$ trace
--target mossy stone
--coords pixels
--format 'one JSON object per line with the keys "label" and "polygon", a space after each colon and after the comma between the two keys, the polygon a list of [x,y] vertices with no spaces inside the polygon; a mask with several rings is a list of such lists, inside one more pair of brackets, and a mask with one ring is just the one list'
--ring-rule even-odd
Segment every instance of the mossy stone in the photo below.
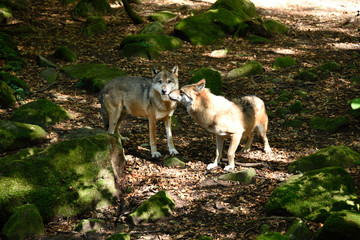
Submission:
{"label": "mossy stone", "polygon": [[209,236],[205,235],[201,235],[203,236],[200,236],[196,239],[199,240],[213,240],[213,238]]}
{"label": "mossy stone", "polygon": [[84,29],[84,33],[89,36],[98,34],[103,32],[107,30],[107,25],[104,18],[95,16],[91,16],[87,18]]}
{"label": "mossy stone", "polygon": [[206,81],[205,87],[210,89],[211,92],[216,95],[220,95],[222,91],[222,80],[221,76],[219,72],[213,69],[207,68],[200,68],[189,72],[193,75],[189,81],[189,85],[197,82],[203,79],[207,80]]}
{"label": "mossy stone", "polygon": [[44,227],[43,220],[37,208],[34,204],[26,204],[17,208],[7,222],[3,225],[2,233],[10,240],[26,239],[32,237],[43,234],[45,229]]}
{"label": "mossy stone", "polygon": [[13,90],[4,82],[0,80],[0,107],[3,108],[9,108],[15,106],[16,102],[16,99],[13,93]]}
{"label": "mossy stone", "polygon": [[266,38],[254,35],[252,35],[248,37],[249,42],[251,43],[258,44],[262,44],[271,43],[272,41]]}
{"label": "mossy stone", "polygon": [[276,110],[276,115],[277,113],[278,117],[282,118],[286,115],[290,113],[291,112],[287,109],[289,108],[280,108]]}
{"label": "mossy stone", "polygon": [[185,167],[186,165],[186,163],[177,157],[172,157],[165,160],[164,165],[168,167]]}
{"label": "mossy stone", "polygon": [[347,118],[343,116],[341,116],[331,119],[319,117],[315,117],[311,119],[310,120],[310,126],[315,129],[318,130],[319,130],[332,133],[335,132],[341,127],[347,124],[348,122]]}
{"label": "mossy stone", "polygon": [[296,61],[291,57],[287,57],[289,56],[285,57],[280,57],[276,59],[275,60],[274,65],[273,63],[273,67],[275,70],[283,68],[291,67],[296,65]]}
{"label": "mossy stone", "polygon": [[324,64],[319,67],[319,70],[323,72],[329,71],[330,72],[335,71],[339,71],[340,69],[340,65],[335,62],[328,62]]}
{"label": "mossy stone", "polygon": [[268,19],[264,21],[265,28],[266,27],[272,34],[282,34],[287,32],[288,30],[288,28],[284,25],[277,21],[273,19]]}
{"label": "mossy stone", "polygon": [[77,16],[83,17],[94,16],[102,16],[107,15],[107,14],[112,12],[112,10],[110,4],[105,0],[80,0],[77,4],[74,10],[74,14]]}
{"label": "mossy stone", "polygon": [[307,81],[314,82],[318,80],[319,79],[317,73],[316,75],[316,71],[313,69],[306,69],[295,76],[295,79],[299,79],[303,81]]}
{"label": "mossy stone", "polygon": [[323,221],[330,216],[332,212],[340,211],[348,209],[356,208],[357,195],[355,191],[354,182],[352,178],[347,171],[340,167],[329,167],[307,172],[302,175],[295,176],[273,191],[269,199],[265,205],[266,212],[269,214],[284,215],[291,215],[313,221]]}
{"label": "mossy stone", "polygon": [[51,67],[56,69],[58,66],[43,56],[39,55],[38,58],[38,62],[40,67]]}
{"label": "mossy stone", "polygon": [[117,233],[113,235],[106,239],[107,240],[130,240],[130,235],[126,233]]}
{"label": "mossy stone", "polygon": [[12,9],[8,6],[2,3],[0,3],[0,20],[3,21],[6,19],[12,18],[13,14],[12,13]]}
{"label": "mossy stone", "polygon": [[145,46],[151,46],[155,48],[156,50],[160,51],[173,50],[181,47],[183,42],[179,39],[175,37],[166,35],[148,34],[140,34],[136,35],[129,35],[124,38],[121,43],[118,50],[122,50],[126,45],[136,43]]}
{"label": "mossy stone", "polygon": [[54,53],[54,57],[70,62],[75,62],[77,58],[76,54],[67,46],[61,46],[57,48]]}
{"label": "mossy stone", "polygon": [[149,16],[148,19],[151,21],[156,22],[156,21],[161,23],[165,23],[170,20],[177,16],[173,13],[169,11],[162,11],[160,12],[154,13]]}
{"label": "mossy stone", "polygon": [[306,224],[303,220],[294,220],[290,225],[285,234],[290,240],[309,240],[313,239],[313,235],[311,231],[309,229]]}
{"label": "mossy stone", "polygon": [[317,234],[314,240],[336,240],[334,239],[349,240],[360,239],[360,214],[357,212],[346,211],[342,211],[332,215],[325,221],[323,226]]}
{"label": "mossy stone", "polygon": [[118,68],[108,68],[105,64],[101,64],[81,63],[82,64],[77,64],[65,67],[61,69],[65,74],[72,78],[79,79],[80,81],[76,86],[84,88],[94,91],[98,91],[108,82],[115,78],[120,76],[124,76],[126,74]]}
{"label": "mossy stone", "polygon": [[48,85],[49,84],[55,83],[58,76],[58,72],[54,68],[50,67],[48,68],[47,68],[40,72],[40,76],[47,81]]}
{"label": "mossy stone", "polygon": [[264,71],[263,67],[259,62],[255,61],[249,61],[239,68],[234,69],[229,72],[228,71],[227,77],[230,78],[245,77],[249,76],[262,74]]}
{"label": "mossy stone", "polygon": [[44,141],[47,134],[47,132],[39,126],[30,124],[16,122],[0,120],[0,152],[5,152],[7,151],[21,148],[26,147],[40,143]]}
{"label": "mossy stone", "polygon": [[142,43],[132,43],[125,45],[119,52],[121,57],[129,57],[127,58],[134,57],[138,57],[147,59],[151,60],[159,58],[160,54],[160,52],[151,45],[147,45]]}
{"label": "mossy stone", "polygon": [[302,126],[303,122],[303,120],[298,118],[294,119],[288,120],[287,119],[284,123],[286,126],[298,128]]}
{"label": "mossy stone", "polygon": [[168,217],[171,215],[171,211],[175,208],[175,204],[173,200],[171,198],[166,191],[162,190],[157,193],[141,204],[134,212],[130,214],[131,219],[134,224],[137,224],[141,222],[146,222],[159,219]]}
{"label": "mossy stone", "polygon": [[360,153],[353,150],[346,146],[331,146],[321,149],[314,153],[308,156],[301,157],[289,165],[288,170],[290,172],[305,172],[332,166],[339,166],[344,168],[348,168],[355,167],[360,164]]}
{"label": "mossy stone", "polygon": [[102,219],[82,219],[74,228],[74,230],[81,233],[86,233],[92,231],[99,231],[105,227],[105,221]]}
{"label": "mossy stone", "polygon": [[301,101],[297,100],[289,107],[290,112],[292,113],[296,113],[300,112],[303,108]]}
{"label": "mossy stone", "polygon": [[115,200],[118,193],[116,186],[116,180],[121,172],[121,168],[125,163],[122,146],[114,136],[107,134],[100,134],[89,137],[80,138],[62,141],[52,145],[37,153],[21,159],[7,158],[0,158],[0,208],[1,220],[5,220],[10,216],[10,212],[13,208],[27,203],[31,203],[37,206],[44,220],[47,221],[56,216],[62,216],[66,217],[78,215],[87,211],[105,207],[111,205]]}
{"label": "mossy stone", "polygon": [[39,99],[39,100],[28,103],[22,106],[14,112],[11,118],[12,121],[39,125],[44,128],[66,120],[71,119],[71,115],[65,110],[61,107],[47,99]]}
{"label": "mossy stone", "polygon": [[153,22],[147,25],[142,29],[140,33],[143,34],[160,34],[164,33],[164,29],[161,23],[159,22]]}
{"label": "mossy stone", "polygon": [[291,240],[286,236],[285,236],[278,232],[270,232],[263,234],[257,237],[256,240]]}
{"label": "mossy stone", "polygon": [[256,174],[256,172],[254,168],[250,168],[237,172],[235,172],[222,175],[218,178],[221,180],[225,180],[236,181],[247,183],[251,183],[251,182],[253,178]]}
{"label": "mossy stone", "polygon": [[28,85],[27,85],[25,81],[17,77],[17,76],[12,74],[8,72],[1,72],[0,70],[0,80],[4,82],[11,87],[12,85],[14,89],[15,88],[21,88],[28,93],[29,93],[30,89]]}
{"label": "mossy stone", "polygon": [[232,12],[238,16],[243,20],[249,20],[256,17],[257,16],[256,9],[255,5],[250,1],[248,0],[218,0],[209,8],[212,9],[226,9]]}

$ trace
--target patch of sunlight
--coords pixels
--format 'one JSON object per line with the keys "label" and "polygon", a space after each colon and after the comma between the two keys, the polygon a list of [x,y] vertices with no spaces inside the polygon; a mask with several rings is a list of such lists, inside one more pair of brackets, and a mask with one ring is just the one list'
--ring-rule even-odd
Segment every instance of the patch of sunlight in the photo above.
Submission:
{"label": "patch of sunlight", "polygon": [[26,179],[17,177],[2,177],[0,180],[0,194],[0,199],[9,197],[14,198],[20,197],[26,194],[34,189],[34,188],[31,184],[30,185]]}
{"label": "patch of sunlight", "polygon": [[330,43],[327,45],[332,45],[330,46],[336,49],[347,50],[360,50],[360,43]]}
{"label": "patch of sunlight", "polygon": [[274,49],[274,52],[279,54],[283,54],[292,55],[297,53],[297,52],[291,49],[277,48],[278,49]]}

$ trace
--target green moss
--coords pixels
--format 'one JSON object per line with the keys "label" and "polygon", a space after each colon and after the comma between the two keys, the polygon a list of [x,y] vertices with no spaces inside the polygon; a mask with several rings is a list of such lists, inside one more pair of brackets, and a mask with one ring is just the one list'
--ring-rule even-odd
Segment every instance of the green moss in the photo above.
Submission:
{"label": "green moss", "polygon": [[295,171],[305,172],[326,167],[337,166],[341,167],[346,168],[354,167],[360,164],[360,153],[353,150],[346,146],[329,146],[329,147],[321,149],[314,153],[308,156],[302,157],[291,163],[288,168],[289,172],[297,172]]}
{"label": "green moss", "polygon": [[103,32],[107,30],[107,26],[104,18],[100,17],[92,16],[87,18],[84,29],[84,33],[87,35],[95,35]]}
{"label": "green moss", "polygon": [[228,78],[244,77],[249,76],[255,75],[262,74],[264,70],[262,65],[259,62],[255,61],[249,61],[249,62],[245,64],[239,68],[234,69],[230,71],[227,75]]}
{"label": "green moss", "polygon": [[298,128],[302,126],[303,120],[298,118],[297,119],[287,120],[283,123],[286,125],[286,126]]}
{"label": "green moss", "polygon": [[347,240],[360,239],[360,214],[358,213],[347,211],[342,211],[344,212],[339,212],[332,215],[325,221],[323,226],[318,233],[315,239],[318,240],[327,240],[338,239]]}
{"label": "green moss", "polygon": [[77,58],[76,54],[68,47],[66,46],[61,46],[57,48],[54,53],[54,57],[65,60],[66,61],[71,62],[75,62]]}
{"label": "green moss", "polygon": [[130,235],[126,233],[118,233],[116,234],[115,234],[106,239],[107,240],[130,240]]}
{"label": "green moss", "polygon": [[319,70],[323,72],[324,72],[331,71],[329,72],[335,71],[339,71],[340,69],[340,65],[335,62],[328,62],[324,64],[319,67]]}
{"label": "green moss", "polygon": [[160,12],[154,13],[149,16],[148,18],[149,20],[154,22],[156,21],[162,23],[164,23],[177,16],[173,13],[169,11],[162,11]]}
{"label": "green moss", "polygon": [[333,212],[348,209],[356,208],[355,204],[357,198],[354,186],[354,182],[349,173],[342,168],[338,167],[331,167],[307,172],[303,175],[292,179],[288,181],[273,191],[265,206],[266,210],[268,214],[283,215],[292,215],[314,221],[323,221]]}
{"label": "green moss", "polygon": [[289,109],[291,113],[296,113],[300,112],[303,108],[301,101],[297,100],[296,99],[295,103],[290,106]]}
{"label": "green moss", "polygon": [[166,217],[170,216],[171,212],[175,207],[175,203],[174,202],[167,193],[166,191],[162,190],[157,193],[141,204],[134,212],[130,214],[132,221],[136,224],[139,222],[145,221],[146,222]]}
{"label": "green moss", "polygon": [[309,240],[313,239],[313,235],[311,231],[309,229],[304,221],[300,220],[296,220],[294,221],[293,221],[287,230],[285,234],[285,236],[286,236],[290,239],[296,240],[297,239],[305,240]]}
{"label": "green moss", "polygon": [[58,73],[55,68],[49,67],[51,68],[47,68],[40,72],[40,76],[47,81],[48,85],[49,84],[55,83],[58,76]]}
{"label": "green moss", "polygon": [[273,65],[273,68],[276,70],[281,68],[285,68],[289,67],[294,66],[296,65],[296,61],[291,57],[280,57],[276,59]]}
{"label": "green moss", "polygon": [[245,169],[239,172],[230,173],[222,175],[218,178],[221,180],[226,180],[237,181],[246,183],[250,183],[252,180],[252,179],[256,174],[256,173],[255,169],[251,168],[247,168],[249,169]]}
{"label": "green moss", "polygon": [[149,34],[141,34],[137,35],[129,35],[124,38],[121,43],[118,50],[122,50],[126,45],[135,43],[144,45],[145,46],[151,46],[155,48],[156,50],[161,51],[171,50],[179,48],[182,46],[182,41],[179,39],[175,37],[165,35]]}
{"label": "green moss", "polygon": [[35,144],[40,143],[44,140],[47,134],[44,129],[36,125],[29,124],[16,122],[6,121],[0,120],[0,152],[5,152],[5,151],[17,149],[30,146]]}
{"label": "green moss", "polygon": [[77,86],[81,87],[95,91],[99,91],[106,83],[117,77],[125,75],[124,72],[117,68],[108,68],[105,64],[101,64],[81,63],[83,64],[78,64],[62,68],[62,71],[71,78],[80,79],[80,81]]}
{"label": "green moss", "polygon": [[263,234],[257,237],[256,240],[288,240],[290,239],[286,236],[285,236],[278,232],[269,232],[264,234]]}
{"label": "green moss", "polygon": [[139,57],[151,60],[153,59],[157,59],[160,55],[159,51],[157,50],[151,45],[146,44],[142,43],[132,43],[125,45],[121,51],[120,49],[120,56],[125,57]]}
{"label": "green moss", "polygon": [[44,226],[42,218],[36,206],[32,204],[27,204],[17,208],[14,213],[10,218],[5,224],[2,230],[3,234],[9,239],[24,239],[38,235],[43,234],[44,232]]}
{"label": "green moss", "polygon": [[347,118],[343,116],[341,116],[331,119],[319,117],[315,117],[310,120],[310,126],[315,129],[318,130],[319,130],[332,133],[335,132],[341,127],[347,124],[348,122]]}
{"label": "green moss", "polygon": [[315,69],[309,68],[311,69],[307,69],[301,72],[297,75],[296,74],[295,79],[301,79],[299,80],[314,82],[318,80],[318,75],[316,73]]}
{"label": "green moss", "polygon": [[255,6],[251,1],[247,0],[218,0],[209,8],[212,9],[226,9],[230,11],[235,14],[243,20],[249,20],[256,17],[257,15]]}
{"label": "green moss", "polygon": [[264,21],[265,28],[266,27],[271,33],[276,34],[282,34],[287,32],[288,30],[288,28],[284,25],[273,19],[268,19]]}
{"label": "green moss", "polygon": [[1,80],[7,84],[11,87],[12,86],[16,86],[14,87],[25,89],[23,90],[29,92],[30,90],[29,86],[25,83],[25,81],[19,78],[15,75],[12,74],[8,72],[1,72],[0,70],[0,80]]}
{"label": "green moss", "polygon": [[141,34],[162,34],[164,31],[164,29],[161,23],[157,22],[153,22],[147,25],[141,30]]}
{"label": "green moss", "polygon": [[27,123],[31,124],[35,124],[45,128],[49,126],[66,120],[71,119],[71,115],[67,112],[61,107],[53,103],[49,100],[44,99],[40,99],[21,106],[20,108],[15,111],[11,118],[12,121]]}
{"label": "green moss", "polygon": [[256,44],[260,44],[271,43],[272,41],[266,38],[254,35],[252,35],[248,37],[249,42]]}
{"label": "green moss", "polygon": [[85,17],[92,16],[103,16],[109,13],[111,13],[112,10],[110,5],[109,4],[106,0],[80,0],[76,6],[74,10],[74,14],[77,16]]}
{"label": "green moss", "polygon": [[0,82],[0,107],[3,108],[9,108],[14,106],[16,102],[16,99],[13,93],[13,91],[5,82],[1,81]]}
{"label": "green moss", "polygon": [[189,81],[189,85],[197,82],[201,80],[201,79],[205,79],[206,81],[206,88],[209,88],[212,93],[218,95],[220,95],[222,91],[222,79],[220,74],[218,71],[208,68],[200,68],[189,72],[193,75]]}

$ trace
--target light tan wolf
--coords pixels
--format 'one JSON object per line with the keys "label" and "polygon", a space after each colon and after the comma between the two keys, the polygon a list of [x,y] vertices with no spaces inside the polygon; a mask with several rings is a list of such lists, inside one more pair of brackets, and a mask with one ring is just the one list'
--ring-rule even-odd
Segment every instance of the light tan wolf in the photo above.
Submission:
{"label": "light tan wolf", "polygon": [[178,67],[176,66],[170,71],[163,71],[159,72],[153,68],[154,78],[150,79],[142,77],[126,76],[119,77],[112,80],[104,86],[99,95],[99,100],[101,104],[101,114],[103,118],[104,124],[110,134],[116,133],[121,122],[125,117],[127,113],[139,117],[147,117],[149,121],[150,143],[152,157],[159,157],[162,155],[157,151],[156,140],[156,124],[157,120],[164,120],[166,132],[167,135],[168,147],[170,154],[178,154],[178,151],[174,147],[171,129],[171,117],[176,108],[177,104],[169,99],[168,95],[171,91],[179,89],[178,78]]}
{"label": "light tan wolf", "polygon": [[235,166],[234,162],[235,152],[242,138],[248,138],[244,150],[249,151],[251,146],[254,130],[257,129],[263,139],[264,145],[264,150],[268,155],[271,151],[266,134],[268,122],[268,117],[265,110],[265,106],[262,100],[255,96],[246,96],[232,102],[221,96],[217,96],[211,93],[209,89],[205,87],[205,80],[203,79],[197,83],[190,85],[183,86],[180,90],[174,90],[169,95],[170,99],[175,101],[180,102],[186,106],[188,112],[197,123],[211,132],[216,134],[216,142],[217,148],[215,161],[207,166],[208,170],[218,166],[222,156],[223,143],[225,138],[231,138],[231,142],[228,151],[228,157],[229,165],[224,168],[224,170],[232,170]]}

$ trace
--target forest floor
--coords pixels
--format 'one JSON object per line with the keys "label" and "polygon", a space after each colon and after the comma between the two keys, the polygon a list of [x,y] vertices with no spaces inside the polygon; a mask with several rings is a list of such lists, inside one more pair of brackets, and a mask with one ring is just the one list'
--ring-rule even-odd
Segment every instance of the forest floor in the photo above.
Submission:
{"label": "forest floor", "polygon": [[[148,144],[148,120],[129,116],[122,124],[120,132],[131,140],[123,143],[127,160],[125,177],[129,191],[123,197],[123,202],[110,208],[69,219],[56,219],[46,225],[46,236],[41,239],[104,239],[125,224],[127,214],[131,213],[141,202],[160,190],[166,190],[176,202],[176,209],[171,217],[166,220],[126,227],[122,230],[131,234],[131,239],[195,239],[201,235],[208,235],[216,239],[256,239],[262,224],[269,224],[271,230],[284,233],[291,222],[292,218],[266,218],[264,206],[272,191],[288,178],[287,167],[290,162],[330,145],[345,145],[360,151],[360,123],[349,114],[349,100],[360,96],[359,86],[351,86],[350,76],[359,75],[360,59],[359,28],[360,17],[356,17],[360,1],[317,1],[295,0],[253,1],[262,17],[276,19],[290,28],[288,34],[274,37],[271,44],[252,44],[245,38],[226,38],[208,46],[193,46],[185,42],[182,48],[172,51],[162,52],[159,59],[153,60],[120,58],[116,49],[125,35],[138,33],[145,24],[133,25],[121,6],[113,3],[114,13],[106,18],[109,27],[105,33],[92,37],[85,36],[82,31],[84,19],[75,19],[70,15],[74,5],[61,5],[59,1],[45,0],[31,0],[31,11],[15,14],[14,23],[27,23],[37,31],[28,37],[13,37],[28,65],[17,75],[28,83],[32,91],[31,97],[22,102],[26,103],[40,98],[50,99],[63,107],[73,115],[73,119],[46,129],[50,134],[43,147],[61,140],[64,134],[83,127],[103,129],[97,94],[76,87],[77,80],[70,79],[61,72],[54,88],[46,89],[46,83],[38,74],[44,69],[38,66],[37,55],[47,56],[62,67],[70,64],[50,57],[58,46],[67,45],[78,54],[77,63],[102,63],[119,68],[129,75],[151,76],[151,67],[171,69],[174,65],[178,65],[180,86],[187,84],[191,76],[189,71],[202,67],[211,67],[225,73],[251,60],[258,60],[265,68],[264,74],[254,77],[223,80],[223,95],[228,98],[253,94],[268,102],[279,97],[282,90],[286,89],[293,93],[300,91],[307,92],[306,96],[294,95],[292,102],[280,102],[279,106],[267,105],[267,110],[274,112],[280,107],[287,107],[297,100],[301,100],[305,110],[297,114],[291,114],[290,119],[300,116],[306,121],[298,128],[284,126],[284,119],[277,116],[270,118],[268,136],[273,153],[266,155],[259,137],[255,137],[252,149],[249,153],[243,153],[238,149],[236,157],[238,163],[263,163],[256,171],[256,175],[251,184],[215,180],[224,173],[221,167],[209,172],[205,166],[215,158],[215,137],[194,123],[183,107],[179,106],[175,112],[178,121],[173,129],[175,146],[187,163],[185,168],[167,168],[163,164],[168,155],[164,126],[158,122],[158,149],[164,155],[159,159],[152,159]],[[142,17],[161,10],[169,10],[179,14],[179,18],[165,25],[166,33],[171,34],[174,25],[193,11],[201,11],[209,7],[214,1],[167,0],[159,1],[146,1],[142,5],[133,6]],[[341,71],[329,73],[316,82],[297,84],[293,78],[301,69],[318,66],[329,61],[334,61],[341,65]],[[308,123],[312,116],[328,117],[346,116],[349,120],[348,124],[335,133],[329,133],[313,130]],[[108,225],[104,231],[81,236],[72,230],[80,218],[103,218]],[[276,71],[272,69],[273,59],[285,55],[292,56],[298,62],[296,67]],[[231,51],[224,58],[214,58],[210,56],[211,51],[227,48]],[[348,169],[355,180],[359,197],[360,168]],[[321,223],[307,222],[310,229],[314,234],[321,227]],[[12,114],[11,110],[0,110],[0,119],[6,119]],[[276,91],[273,95],[268,92],[271,87]],[[225,158],[220,166],[227,164]]]}

